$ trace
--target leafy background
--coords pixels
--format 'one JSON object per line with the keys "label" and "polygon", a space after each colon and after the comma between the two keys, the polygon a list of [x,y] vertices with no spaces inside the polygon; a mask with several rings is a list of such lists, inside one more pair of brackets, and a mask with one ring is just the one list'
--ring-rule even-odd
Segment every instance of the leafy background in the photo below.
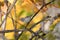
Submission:
{"label": "leafy background", "polygon": [[[35,6],[37,2],[39,4],[40,1],[39,0],[33,0],[34,2],[32,2],[32,0],[17,0],[17,2],[15,6],[16,6],[16,18],[14,13],[14,8],[11,10],[10,14],[8,16],[11,16],[12,15],[12,17],[13,19],[20,23],[20,24],[17,23],[17,29],[23,29],[24,28],[24,26],[22,26],[22,25],[26,25],[26,22],[20,20],[21,18],[24,18],[28,16],[30,16],[36,13],[38,11],[38,8]],[[30,28],[31,25],[33,25],[34,23],[37,23],[38,21],[42,20],[47,14],[44,14],[45,12],[43,12],[47,10],[47,8],[43,8],[44,11],[39,12],[39,14],[38,13],[30,23],[29,25],[28,28]],[[7,17],[7,21],[6,21],[6,29],[5,30],[11,30],[14,29],[13,24],[11,18]],[[29,37],[30,37],[31,33],[30,33],[27,31],[27,32],[23,32],[22,36],[19,38],[19,40],[29,40]],[[14,40],[14,32],[11,32],[11,33],[5,33],[5,37],[9,39],[13,39]],[[53,5],[57,7],[60,8],[60,0],[57,0],[53,3],[51,5]],[[35,32],[40,28],[40,24],[39,24],[32,29]],[[48,35],[48,40],[50,38],[50,40],[52,40],[55,39],[54,36],[53,37],[51,33]],[[52,26],[54,26],[57,22],[59,22],[60,19],[59,18],[53,22]],[[0,8],[4,11],[6,10],[6,6],[5,5]],[[13,3],[13,0],[8,0],[9,1],[9,4],[12,4]],[[2,2],[2,4],[1,5],[4,4],[4,0],[0,0],[0,2]],[[47,4],[47,2],[51,1],[51,0],[45,0]],[[51,30],[55,27],[51,28]],[[47,6],[50,7],[50,5]],[[2,18],[4,17],[2,16]],[[10,15],[10,14],[12,14]],[[3,14],[4,15],[4,14]],[[21,25],[20,24],[21,24]],[[1,28],[0,28],[1,29]],[[51,37],[51,38],[50,37]],[[52,38],[53,38],[53,39]],[[33,40],[34,40],[34,39]]]}

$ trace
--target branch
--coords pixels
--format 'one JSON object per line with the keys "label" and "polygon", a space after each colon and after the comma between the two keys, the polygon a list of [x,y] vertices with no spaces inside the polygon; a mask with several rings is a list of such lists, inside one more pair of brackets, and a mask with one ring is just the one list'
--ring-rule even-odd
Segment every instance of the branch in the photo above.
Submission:
{"label": "branch", "polygon": [[[46,5],[42,5],[42,6],[32,17],[25,27],[26,30],[34,34],[36,35],[34,36],[37,36],[42,37],[40,36],[34,32],[30,29],[28,29],[26,28],[34,17],[40,12],[43,8],[44,7],[51,3],[55,1],[56,0],[54,0],[50,2],[45,4]],[[40,23],[39,21],[37,24]],[[16,39],[18,40],[20,38]],[[20,37],[22,34],[19,36]],[[36,25],[36,24],[35,23],[35,25]]]}
{"label": "branch", "polygon": [[27,24],[26,27],[27,27],[33,18],[40,12],[43,8],[44,7],[51,3],[55,1],[55,0],[50,1],[52,2],[46,3],[45,5],[41,5],[43,6],[35,13]]}
{"label": "branch", "polygon": [[15,32],[24,31],[21,29],[19,30],[8,30],[0,31],[0,33],[7,33],[17,31]]}
{"label": "branch", "polygon": [[39,21],[30,27],[30,29],[34,28],[36,25],[45,20],[51,17],[48,16],[44,18],[40,21]]}
{"label": "branch", "polygon": [[11,5],[6,13],[6,16],[0,25],[0,28],[4,22],[7,18],[7,17],[15,4],[17,1],[18,0],[14,0],[13,4]]}

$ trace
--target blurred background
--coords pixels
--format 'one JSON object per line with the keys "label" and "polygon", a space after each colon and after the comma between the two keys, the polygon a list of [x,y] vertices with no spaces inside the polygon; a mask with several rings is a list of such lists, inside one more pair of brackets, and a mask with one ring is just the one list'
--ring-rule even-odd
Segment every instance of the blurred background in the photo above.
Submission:
{"label": "blurred background", "polygon": [[60,20],[60,0],[0,0],[0,40],[60,40],[60,35],[59,37],[60,33],[60,22],[59,24]]}

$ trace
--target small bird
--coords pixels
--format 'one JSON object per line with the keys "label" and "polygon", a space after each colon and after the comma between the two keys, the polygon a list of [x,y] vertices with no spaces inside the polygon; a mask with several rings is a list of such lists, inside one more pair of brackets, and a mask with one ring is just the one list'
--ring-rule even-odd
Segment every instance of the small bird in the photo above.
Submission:
{"label": "small bird", "polygon": [[28,16],[24,18],[19,19],[23,22],[28,23],[30,21],[31,17],[32,16]]}

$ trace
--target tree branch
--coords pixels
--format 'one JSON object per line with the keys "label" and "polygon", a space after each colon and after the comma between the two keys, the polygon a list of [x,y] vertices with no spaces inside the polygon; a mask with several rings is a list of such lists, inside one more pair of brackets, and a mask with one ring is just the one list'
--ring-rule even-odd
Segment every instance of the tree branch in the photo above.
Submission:
{"label": "tree branch", "polygon": [[0,28],[4,22],[7,18],[7,17],[9,14],[11,10],[14,6],[17,1],[18,0],[14,0],[13,4],[11,5],[6,13],[6,16],[0,25]]}
{"label": "tree branch", "polygon": [[52,2],[46,3],[45,5],[41,5],[43,6],[35,13],[27,24],[26,27],[27,27],[33,18],[40,12],[43,8],[44,7],[51,3],[55,1],[55,0],[50,1]]}

